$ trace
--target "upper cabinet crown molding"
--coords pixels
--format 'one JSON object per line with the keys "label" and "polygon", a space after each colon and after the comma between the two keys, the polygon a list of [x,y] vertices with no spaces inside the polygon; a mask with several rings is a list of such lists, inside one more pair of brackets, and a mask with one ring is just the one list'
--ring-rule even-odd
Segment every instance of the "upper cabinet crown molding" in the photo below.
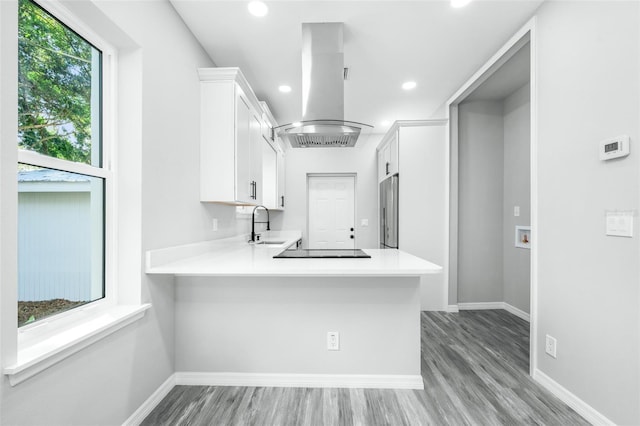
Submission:
{"label": "upper cabinet crown molding", "polygon": [[248,101],[250,102],[252,107],[257,111],[263,111],[261,103],[257,98],[254,92],[246,78],[239,67],[215,67],[213,68],[198,68],[198,74],[201,82],[205,82],[209,81],[213,82],[218,81],[234,81],[239,87]]}
{"label": "upper cabinet crown molding", "polygon": [[448,123],[448,119],[426,119],[422,120],[396,120],[378,144],[377,151],[379,151],[394,138],[396,134],[398,129],[402,127],[411,127],[434,126],[445,125]]}

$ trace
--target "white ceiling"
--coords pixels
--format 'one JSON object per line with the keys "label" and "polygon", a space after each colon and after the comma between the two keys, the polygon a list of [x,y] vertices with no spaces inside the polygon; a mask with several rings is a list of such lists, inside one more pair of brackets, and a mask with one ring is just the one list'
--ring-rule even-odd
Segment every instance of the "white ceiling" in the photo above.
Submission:
{"label": "white ceiling", "polygon": [[[462,9],[451,8],[448,0],[374,1],[359,0],[353,1],[266,1],[270,12],[263,18],[254,17],[247,12],[247,1],[189,0],[170,0],[175,8],[217,66],[239,66],[260,100],[266,101],[280,125],[301,120],[301,22],[344,22],[344,63],[350,70],[349,80],[345,82],[345,119],[375,125],[374,133],[384,133],[389,126],[380,125],[383,120],[389,121],[430,118],[464,82],[494,54],[534,13],[543,0],[476,0]],[[416,80],[417,88],[412,91],[403,91],[400,86],[406,80]],[[290,85],[293,90],[286,95],[277,91],[280,84]]]}

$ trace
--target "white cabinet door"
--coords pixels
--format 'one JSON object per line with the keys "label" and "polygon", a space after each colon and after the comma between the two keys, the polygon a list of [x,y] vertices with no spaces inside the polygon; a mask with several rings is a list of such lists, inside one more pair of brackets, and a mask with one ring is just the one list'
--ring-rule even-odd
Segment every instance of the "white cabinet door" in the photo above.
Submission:
{"label": "white cabinet door", "polygon": [[235,146],[236,150],[235,154],[235,195],[236,201],[248,203],[253,203],[253,186],[251,158],[252,146],[252,112],[247,100],[241,95],[237,95],[236,102],[236,137]]}
{"label": "white cabinet door", "polygon": [[309,240],[308,249],[355,249],[355,208],[354,204],[355,182],[354,176],[309,176],[308,183]]}
{"label": "white cabinet door", "polygon": [[395,174],[399,172],[399,156],[398,152],[399,148],[398,137],[397,131],[394,138],[392,138],[389,144],[389,150],[388,159],[389,165],[387,170],[387,176]]}
{"label": "white cabinet door", "polygon": [[387,164],[389,160],[389,144],[385,144],[381,149],[377,151],[378,167],[378,183],[386,178],[386,174]]}
{"label": "white cabinet door", "polygon": [[262,199],[263,205],[269,209],[278,209],[277,189],[277,156],[276,152],[269,142],[269,141],[263,138],[262,145]]}
{"label": "white cabinet door", "polygon": [[397,132],[395,132],[391,139],[377,151],[378,165],[378,180],[379,182],[394,174],[399,172],[399,159],[398,150],[399,148]]}
{"label": "white cabinet door", "polygon": [[262,202],[263,181],[262,172],[262,145],[265,143],[262,136],[261,123],[260,116],[254,111],[250,111],[250,123],[249,127],[250,135],[250,175],[251,175],[250,184],[252,186],[251,201],[252,204],[261,204]]}
{"label": "white cabinet door", "polygon": [[277,153],[277,201],[279,209],[284,210],[285,206],[285,157],[283,153],[279,151]]}

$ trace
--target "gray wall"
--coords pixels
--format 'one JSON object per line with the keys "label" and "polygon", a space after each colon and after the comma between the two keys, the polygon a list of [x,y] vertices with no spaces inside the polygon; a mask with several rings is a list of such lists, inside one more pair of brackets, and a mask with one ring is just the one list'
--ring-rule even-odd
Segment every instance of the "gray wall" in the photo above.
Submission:
{"label": "gray wall", "polygon": [[[530,85],[527,84],[503,100],[504,147],[503,238],[503,301],[527,313],[530,311],[530,292],[531,250],[515,247],[515,225],[530,225],[531,216],[530,211],[530,128]],[[514,217],[514,206],[520,206],[520,217]]]}
{"label": "gray wall", "polygon": [[459,105],[459,187],[458,272],[458,303],[478,302],[494,302],[503,300],[503,165],[503,110],[501,101],[474,101]]}
{"label": "gray wall", "polygon": [[[633,238],[605,237],[605,211],[609,209],[639,210],[640,106],[639,100],[640,2],[576,2],[545,2],[539,11],[537,21],[538,89],[538,231],[538,314],[537,356],[539,369],[617,424],[640,424],[640,350],[639,309],[640,253],[638,226],[636,221]],[[631,137],[631,154],[624,159],[600,162],[597,151],[599,140],[626,133]],[[544,354],[544,340],[546,333],[557,339],[557,360]]]}

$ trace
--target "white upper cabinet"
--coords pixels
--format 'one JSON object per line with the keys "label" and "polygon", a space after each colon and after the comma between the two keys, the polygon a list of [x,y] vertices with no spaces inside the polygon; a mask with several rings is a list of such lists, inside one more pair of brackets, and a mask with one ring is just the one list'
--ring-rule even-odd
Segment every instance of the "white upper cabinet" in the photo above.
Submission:
{"label": "white upper cabinet", "polygon": [[399,172],[398,149],[398,135],[397,130],[392,132],[386,137],[384,139],[377,150],[378,166],[378,180],[379,182],[390,176]]}
{"label": "white upper cabinet", "polygon": [[263,187],[264,183],[263,176],[263,148],[265,142],[262,136],[262,123],[260,117],[257,112],[252,111],[250,122],[250,143],[251,147],[250,160],[250,187],[252,187],[252,194],[250,194],[251,203],[259,205],[263,203]]}
{"label": "white upper cabinet", "polygon": [[278,209],[277,194],[277,154],[272,145],[264,141],[262,144],[262,178],[263,182],[262,189],[263,205],[269,209]]}
{"label": "white upper cabinet", "polygon": [[[268,133],[270,139],[272,123],[265,123],[263,107],[256,98],[251,88],[238,68],[199,68],[201,87],[200,160],[200,193],[202,202],[215,202],[236,205],[257,205],[264,202],[265,191],[274,193],[269,196],[269,204],[277,205],[276,195],[277,179],[276,156],[272,145],[264,135]],[[266,155],[268,147],[273,153]]]}
{"label": "white upper cabinet", "polygon": [[265,102],[261,102],[261,106],[263,111],[263,137],[268,147],[263,147],[263,203],[268,209],[284,210],[284,186],[285,172],[284,155],[280,140],[272,130],[277,124],[268,106]]}
{"label": "white upper cabinet", "polygon": [[279,209],[284,210],[285,206],[285,156],[282,151],[278,151],[277,154],[277,203]]}
{"label": "white upper cabinet", "polygon": [[[252,152],[252,132],[253,113],[244,95],[236,94],[235,150],[233,161],[229,162],[226,167],[215,160],[216,152],[211,152],[211,155],[202,155],[207,149],[222,146],[223,139],[212,140],[202,138],[201,163],[202,176],[201,189],[217,195],[213,195],[201,201],[233,201],[248,203],[253,202],[253,193]],[[222,182],[208,178],[213,172],[213,164],[223,169],[233,166],[236,170],[226,170],[227,182]],[[217,152],[228,151],[228,147],[220,147]],[[203,115],[202,120],[212,119]],[[223,156],[218,156],[219,160],[223,160]]]}

